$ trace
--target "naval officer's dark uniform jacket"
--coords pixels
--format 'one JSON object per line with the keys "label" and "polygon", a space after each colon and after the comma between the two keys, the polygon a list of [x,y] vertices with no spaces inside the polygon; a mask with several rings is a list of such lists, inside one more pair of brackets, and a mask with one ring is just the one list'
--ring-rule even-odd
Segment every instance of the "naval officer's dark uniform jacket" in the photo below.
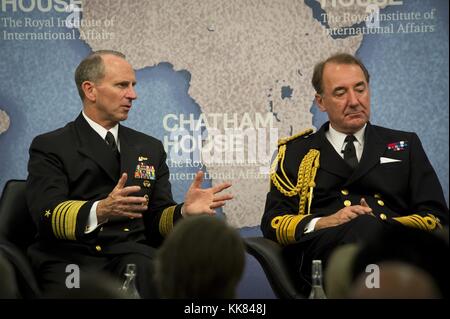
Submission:
{"label": "naval officer's dark uniform jacket", "polygon": [[[152,256],[153,252],[151,246],[158,246],[173,227],[174,222],[181,217],[181,205],[173,202],[169,180],[169,170],[166,164],[166,154],[160,141],[154,138],[121,125],[118,131],[120,143],[120,167],[108,145],[90,126],[81,114],[76,120],[57,130],[36,137],[30,146],[29,173],[27,181],[27,201],[30,211],[38,229],[38,237],[36,243],[30,247],[29,252],[35,268],[39,269],[40,264],[50,260],[76,261],[84,256],[103,256],[135,253]],[[106,198],[118,182],[119,176],[123,171],[129,175],[125,186],[139,185],[142,190],[130,196],[148,196],[148,211],[144,212],[142,218],[113,217],[90,233],[86,233],[88,216],[94,202]]]}
{"label": "naval officer's dark uniform jacket", "polygon": [[[448,224],[448,210],[438,178],[430,163],[416,134],[383,128],[366,123],[364,150],[357,168],[353,170],[336,151],[324,135],[330,126],[326,122],[316,133],[312,134],[312,129],[300,134],[280,141],[278,155],[272,166],[271,188],[267,196],[266,204],[261,226],[264,236],[287,246],[298,243],[304,248],[319,237],[345,226],[338,226],[305,233],[305,227],[315,217],[327,216],[335,213],[346,206],[359,205],[363,196],[381,225],[398,224],[429,230],[433,230]],[[329,237],[322,244],[332,247],[333,238]],[[370,229],[365,233],[370,234]]]}

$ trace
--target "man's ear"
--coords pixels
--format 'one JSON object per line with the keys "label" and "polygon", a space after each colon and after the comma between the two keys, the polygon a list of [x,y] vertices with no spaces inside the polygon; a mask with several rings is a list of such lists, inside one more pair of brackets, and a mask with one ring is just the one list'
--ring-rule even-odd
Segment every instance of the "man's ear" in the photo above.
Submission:
{"label": "man's ear", "polygon": [[323,99],[322,95],[321,95],[317,93],[315,95],[315,100],[318,107],[321,112],[326,112],[326,108],[325,108],[323,103]]}
{"label": "man's ear", "polygon": [[95,85],[93,82],[89,81],[84,81],[81,85],[81,87],[84,93],[86,99],[92,102],[95,102],[96,100],[97,91],[96,90]]}

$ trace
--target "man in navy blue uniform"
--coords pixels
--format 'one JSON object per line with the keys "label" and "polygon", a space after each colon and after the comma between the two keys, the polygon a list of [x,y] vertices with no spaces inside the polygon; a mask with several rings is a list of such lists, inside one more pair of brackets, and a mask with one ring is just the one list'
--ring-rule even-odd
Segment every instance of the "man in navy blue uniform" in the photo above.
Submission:
{"label": "man in navy blue uniform", "polygon": [[142,297],[155,297],[152,281],[152,258],[154,254],[154,247],[158,247],[177,221],[191,215],[207,214],[213,215],[215,209],[221,207],[232,196],[217,194],[231,185],[224,183],[205,190],[201,188],[203,173],[199,172],[185,196],[185,201],[181,204],[174,203],[172,196],[165,150],[159,140],[121,125],[120,122],[126,120],[133,102],[137,97],[134,87],[136,83],[135,72],[120,52],[104,50],[92,53],[81,62],[75,73],[75,80],[83,105],[83,110],[76,120],[57,130],[36,137],[31,144],[27,184],[27,203],[38,229],[38,239],[29,249],[29,254],[44,292],[65,289],[66,267],[72,264],[79,266],[81,272],[106,272],[118,278],[122,275],[128,263],[137,264],[137,287]]}
{"label": "man in navy blue uniform", "polygon": [[291,257],[296,268],[307,283],[310,279],[310,267],[312,259],[320,259],[326,264],[328,258],[336,247],[344,244],[361,242],[373,236],[390,225],[400,224],[429,231],[439,229],[448,224],[448,210],[438,178],[428,159],[416,134],[375,126],[370,123],[370,99],[369,74],[366,68],[358,59],[348,54],[336,54],[315,66],[312,83],[316,91],[315,99],[320,110],[327,113],[329,120],[315,134],[310,130],[279,141],[279,151],[272,167],[271,184],[261,225],[264,236],[286,246],[287,255]]}

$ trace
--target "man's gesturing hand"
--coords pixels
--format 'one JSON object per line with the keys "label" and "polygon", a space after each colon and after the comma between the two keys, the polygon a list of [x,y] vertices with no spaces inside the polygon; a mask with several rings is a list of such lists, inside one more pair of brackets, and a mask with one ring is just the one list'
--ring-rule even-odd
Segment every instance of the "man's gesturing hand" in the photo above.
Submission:
{"label": "man's gesturing hand", "polygon": [[140,186],[132,186],[124,187],[127,180],[127,174],[123,173],[116,186],[108,196],[108,197],[100,201],[97,206],[97,218],[99,223],[103,222],[112,216],[123,216],[135,218],[139,218],[142,217],[142,212],[148,209],[148,200],[144,197],[129,196],[130,194],[138,192],[140,190]]}
{"label": "man's gesturing hand", "polygon": [[231,199],[234,197],[231,195],[216,195],[231,186],[231,183],[222,183],[213,187],[205,189],[202,189],[201,186],[203,179],[204,173],[200,170],[196,175],[194,180],[185,196],[184,204],[182,210],[183,210],[183,214],[187,216],[192,215],[207,214],[212,215],[215,213],[215,209],[224,206],[226,201]]}

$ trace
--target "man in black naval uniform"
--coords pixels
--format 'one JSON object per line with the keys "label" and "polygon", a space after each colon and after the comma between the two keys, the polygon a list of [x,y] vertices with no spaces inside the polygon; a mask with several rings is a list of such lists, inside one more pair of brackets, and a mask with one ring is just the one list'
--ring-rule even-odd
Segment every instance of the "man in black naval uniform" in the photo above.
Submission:
{"label": "man in black naval uniform", "polygon": [[85,272],[107,272],[120,278],[129,262],[137,265],[137,286],[142,297],[155,297],[152,281],[152,259],[154,248],[159,246],[165,236],[170,232],[177,220],[192,215],[206,214],[213,215],[215,209],[221,207],[232,196],[217,194],[231,185],[226,183],[207,189],[201,189],[203,173],[199,172],[185,196],[185,201],[181,204],[175,203],[172,197],[165,151],[161,142],[154,138],[126,127],[118,123],[127,119],[132,103],[137,97],[134,87],[136,83],[134,71],[122,53],[107,50],[94,52],[84,59],[76,69],[75,79],[83,104],[83,110],[75,120],[64,127],[35,138],[31,144],[27,184],[27,202],[33,218],[38,228],[38,239],[29,249],[29,255],[44,291],[61,291],[70,272],[66,272],[66,266],[73,264],[80,267],[81,275]]}
{"label": "man in black naval uniform", "polygon": [[[312,259],[321,259],[325,265],[332,251],[339,245],[361,242],[392,225],[404,225],[432,231],[448,224],[448,210],[439,181],[423,149],[418,136],[414,133],[393,130],[373,125],[369,122],[370,114],[369,72],[359,60],[349,54],[337,54],[315,66],[312,83],[316,91],[315,99],[320,110],[328,114],[329,120],[315,133],[309,130],[292,137],[280,140],[278,155],[272,166],[271,182],[261,226],[264,236],[284,245],[288,256],[293,259],[294,270],[299,271],[304,283],[310,280],[310,267]],[[305,292],[309,285],[304,285]]]}

